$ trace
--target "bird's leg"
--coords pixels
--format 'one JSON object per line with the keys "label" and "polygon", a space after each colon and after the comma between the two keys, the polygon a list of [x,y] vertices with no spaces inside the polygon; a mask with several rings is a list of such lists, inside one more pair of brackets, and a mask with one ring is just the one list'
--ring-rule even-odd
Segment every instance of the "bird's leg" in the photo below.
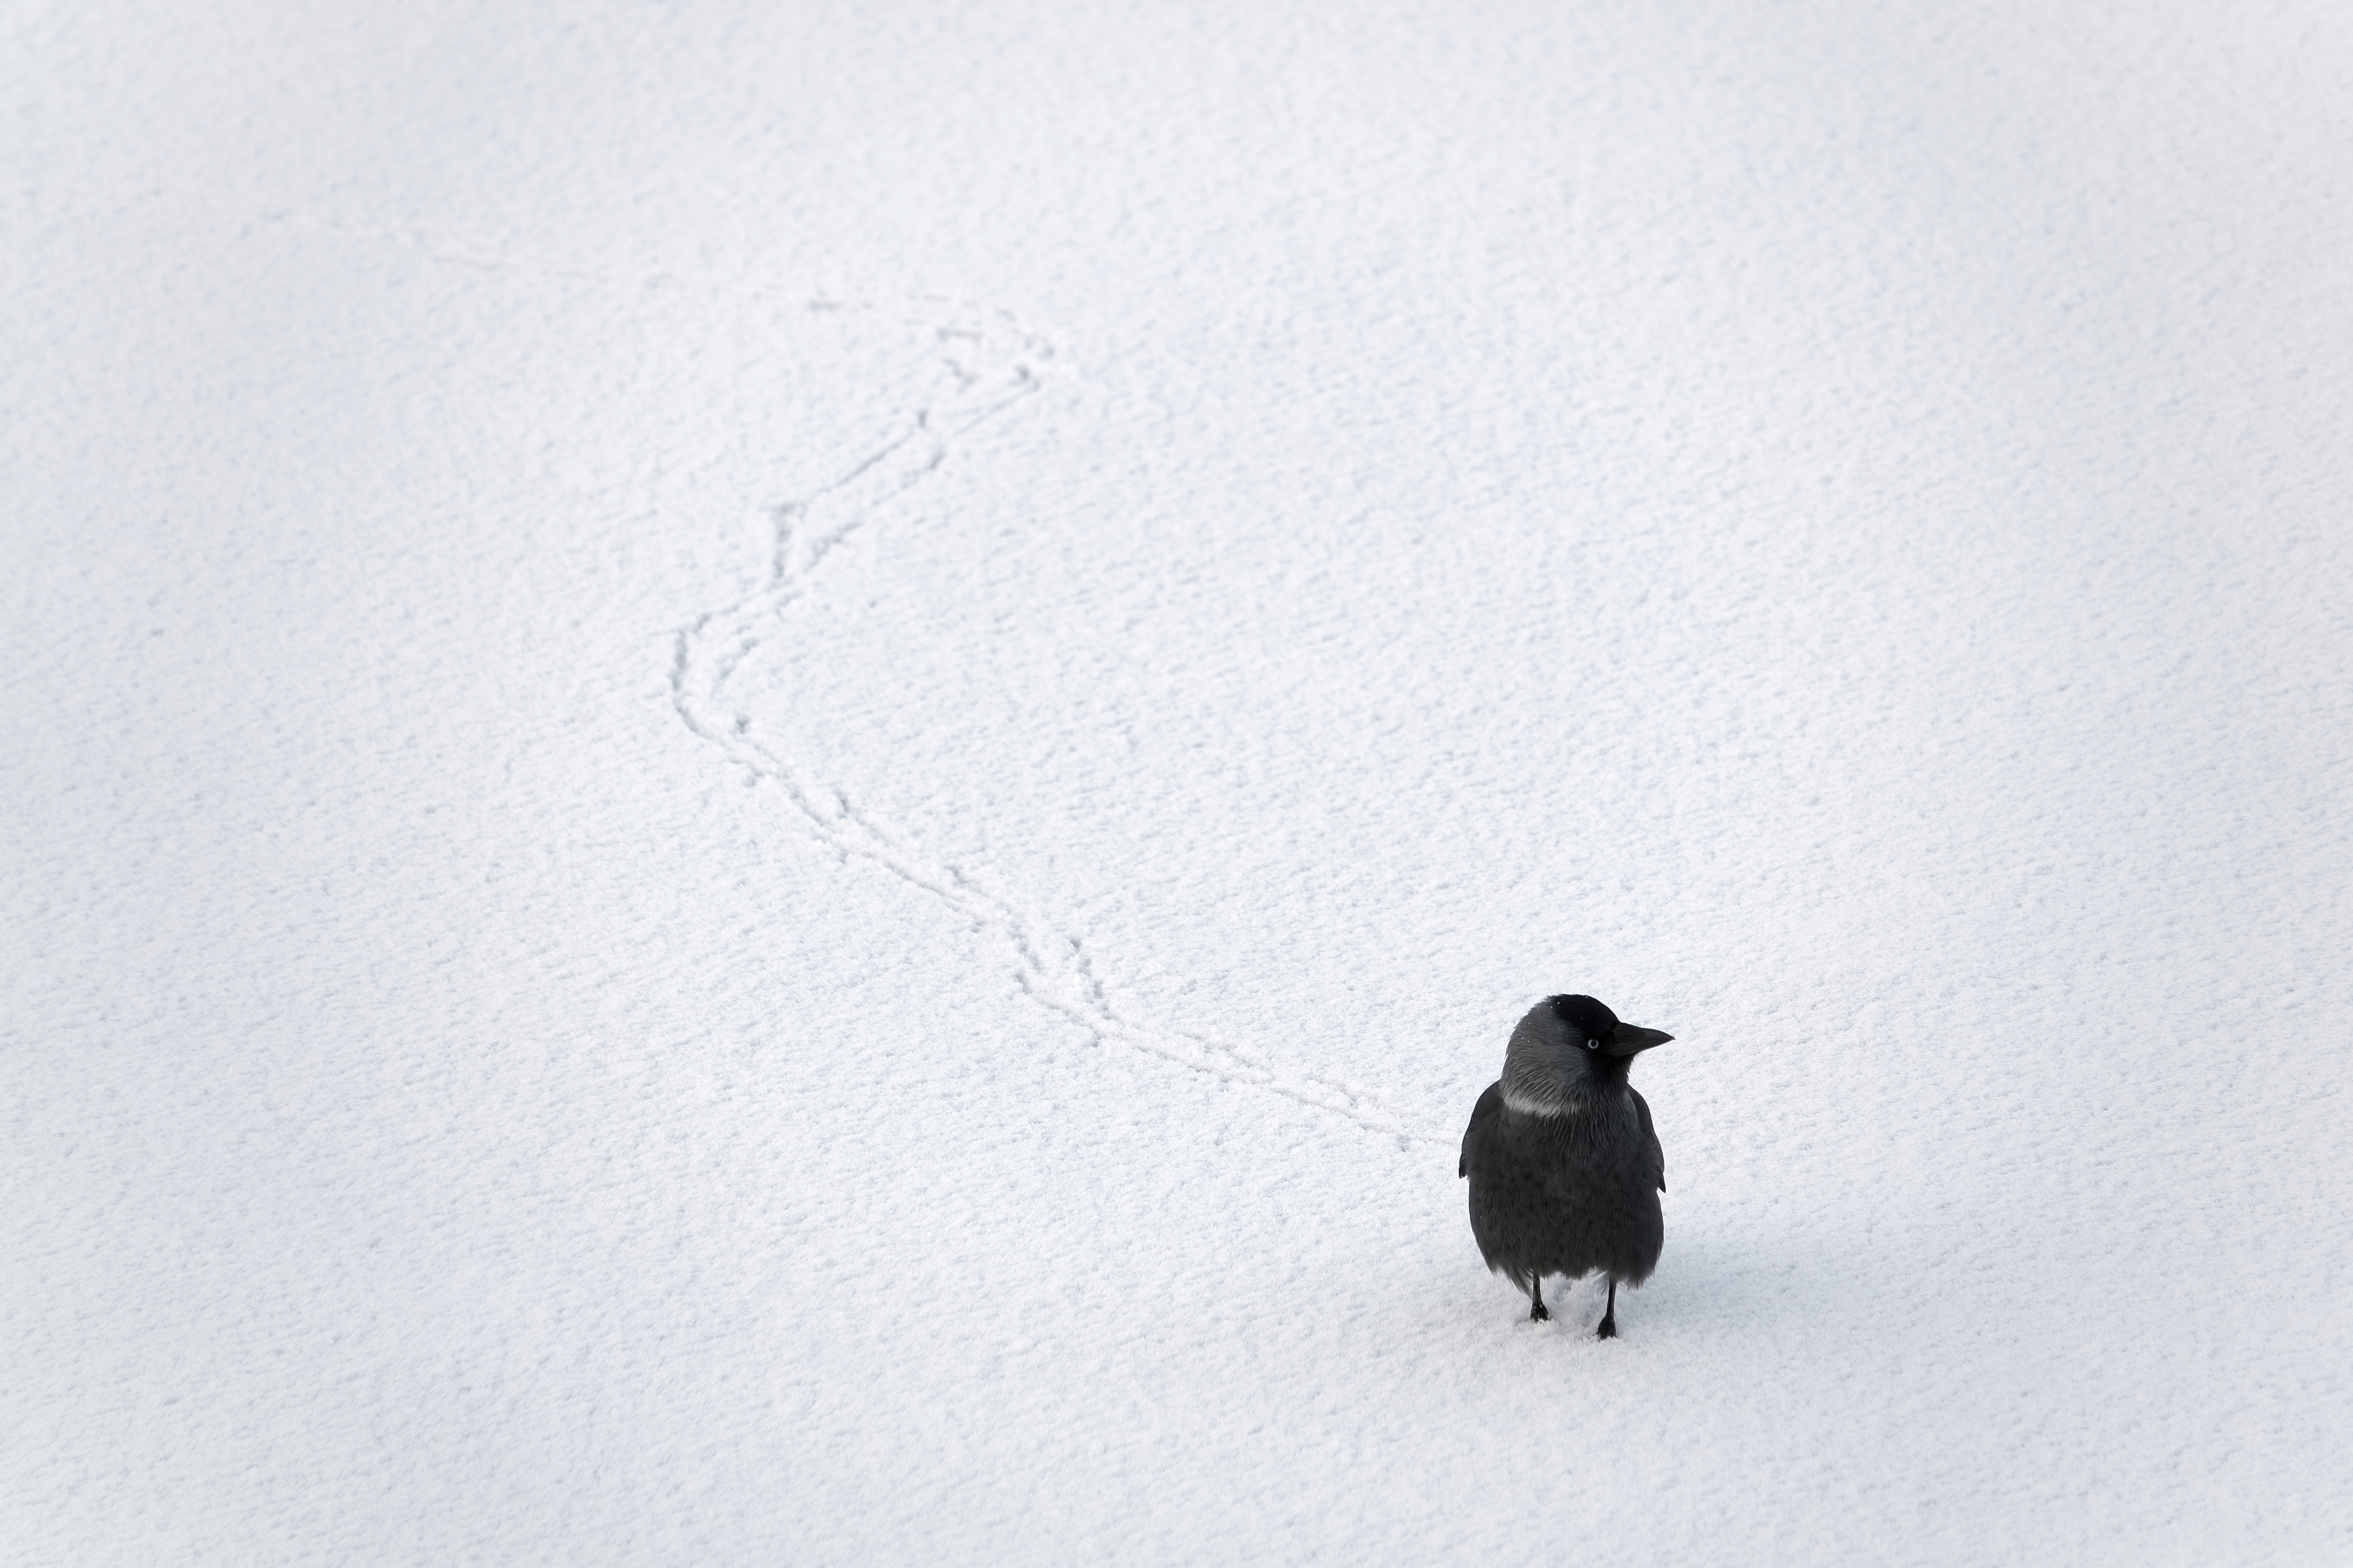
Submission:
{"label": "bird's leg", "polygon": [[1614,1315],[1616,1281],[1614,1276],[1609,1279],[1608,1300],[1605,1313],[1597,1329],[1597,1338],[1609,1339],[1618,1336]]}
{"label": "bird's leg", "polygon": [[1549,1320],[1550,1314],[1542,1300],[1541,1289],[1542,1274],[1531,1272],[1531,1287],[1532,1307],[1529,1320],[1541,1321]]}

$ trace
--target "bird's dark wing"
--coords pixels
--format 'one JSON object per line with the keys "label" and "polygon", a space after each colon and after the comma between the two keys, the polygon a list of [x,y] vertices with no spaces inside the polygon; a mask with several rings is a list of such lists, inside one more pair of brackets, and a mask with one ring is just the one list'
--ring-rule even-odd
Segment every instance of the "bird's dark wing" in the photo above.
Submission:
{"label": "bird's dark wing", "polygon": [[1651,1110],[1640,1093],[1630,1089],[1638,1110],[1644,1150],[1650,1161],[1657,1189],[1665,1192],[1663,1151],[1655,1131]]}
{"label": "bird's dark wing", "polygon": [[1499,1079],[1486,1089],[1476,1103],[1462,1141],[1461,1155],[1458,1169],[1458,1177],[1467,1177],[1469,1156],[1474,1141],[1479,1140],[1501,1114],[1503,1104],[1502,1084]]}

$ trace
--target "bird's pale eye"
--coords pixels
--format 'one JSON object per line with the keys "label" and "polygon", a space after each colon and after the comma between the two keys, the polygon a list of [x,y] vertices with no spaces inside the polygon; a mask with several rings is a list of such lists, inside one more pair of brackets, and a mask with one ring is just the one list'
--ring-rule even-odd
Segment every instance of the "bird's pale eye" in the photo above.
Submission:
{"label": "bird's pale eye", "polygon": [[1598,1039],[1589,1038],[1585,1041],[1585,1048],[1590,1051],[1598,1048]]}

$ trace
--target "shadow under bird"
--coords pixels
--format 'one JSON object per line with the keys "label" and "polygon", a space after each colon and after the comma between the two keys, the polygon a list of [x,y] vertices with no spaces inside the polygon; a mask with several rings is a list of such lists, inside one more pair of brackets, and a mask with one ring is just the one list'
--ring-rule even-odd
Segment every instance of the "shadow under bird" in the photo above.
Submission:
{"label": "shadow under bird", "polygon": [[1540,1285],[1547,1274],[1577,1278],[1599,1270],[1609,1277],[1609,1301],[1597,1337],[1616,1337],[1615,1298],[1619,1282],[1636,1288],[1651,1275],[1662,1249],[1663,1226],[1659,1194],[1665,1190],[1663,1154],[1648,1105],[1627,1081],[1633,1058],[1673,1037],[1620,1022],[1610,1009],[1589,995],[1566,994],[1548,997],[1523,1017],[1508,1040],[1503,1077],[1480,1097],[1463,1138],[1459,1174],[1468,1180],[1471,1226],[1485,1262],[1531,1298],[1531,1320],[1548,1320]]}

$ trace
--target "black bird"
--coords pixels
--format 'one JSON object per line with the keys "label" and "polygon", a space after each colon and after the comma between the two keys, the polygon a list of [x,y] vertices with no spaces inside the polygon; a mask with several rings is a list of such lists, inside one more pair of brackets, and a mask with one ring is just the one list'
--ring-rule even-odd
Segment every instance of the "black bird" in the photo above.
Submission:
{"label": "black bird", "polygon": [[1459,1174],[1468,1179],[1471,1225],[1485,1262],[1531,1298],[1531,1320],[1549,1320],[1540,1289],[1543,1277],[1604,1271],[1609,1279],[1609,1301],[1597,1337],[1614,1338],[1617,1284],[1640,1285],[1652,1273],[1662,1247],[1663,1155],[1646,1101],[1627,1082],[1633,1057],[1673,1037],[1620,1022],[1609,1008],[1588,995],[1550,996],[1523,1017],[1509,1039],[1503,1077],[1481,1095],[1463,1138]]}

